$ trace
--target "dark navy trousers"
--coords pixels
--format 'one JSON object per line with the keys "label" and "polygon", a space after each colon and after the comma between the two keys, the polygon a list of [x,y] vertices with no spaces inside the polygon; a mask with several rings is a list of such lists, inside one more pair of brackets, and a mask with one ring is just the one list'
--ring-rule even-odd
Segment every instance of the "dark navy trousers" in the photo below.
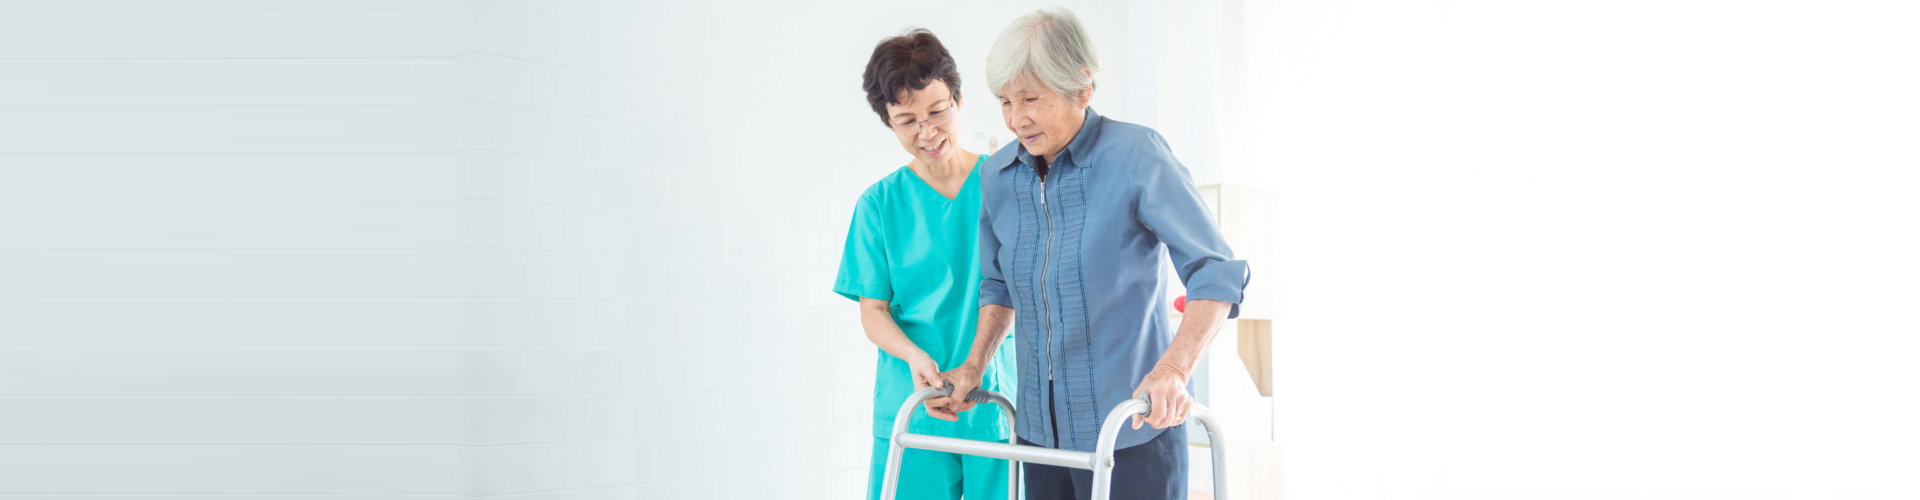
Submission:
{"label": "dark navy trousers", "polygon": [[[1171,427],[1146,443],[1115,451],[1115,468],[1112,474],[1111,500],[1185,500],[1188,492],[1188,448],[1186,428],[1182,425]],[[1092,471],[1023,462],[1026,500],[1091,500]],[[1031,446],[1035,444],[1021,437],[1020,444]],[[1057,428],[1051,429],[1059,443]],[[1053,402],[1049,399],[1050,413]]]}

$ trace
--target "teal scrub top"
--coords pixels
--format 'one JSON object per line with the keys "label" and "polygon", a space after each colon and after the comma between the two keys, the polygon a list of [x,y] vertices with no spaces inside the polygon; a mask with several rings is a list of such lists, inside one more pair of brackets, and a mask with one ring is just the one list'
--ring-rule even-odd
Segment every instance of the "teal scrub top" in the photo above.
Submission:
{"label": "teal scrub top", "polygon": [[[857,302],[862,297],[890,301],[893,320],[908,338],[936,362],[942,372],[953,369],[965,362],[976,334],[981,274],[977,255],[981,199],[979,183],[981,165],[977,163],[954,199],[949,200],[904,166],[869,187],[857,201],[833,291]],[[1010,431],[998,405],[984,404],[960,414],[958,423],[931,418],[922,408],[913,412],[907,432],[972,439],[1004,440]],[[874,398],[874,437],[889,438],[896,412],[915,389],[906,362],[879,350]],[[1005,393],[1012,400],[1012,342],[1003,342],[982,378],[982,389]]]}

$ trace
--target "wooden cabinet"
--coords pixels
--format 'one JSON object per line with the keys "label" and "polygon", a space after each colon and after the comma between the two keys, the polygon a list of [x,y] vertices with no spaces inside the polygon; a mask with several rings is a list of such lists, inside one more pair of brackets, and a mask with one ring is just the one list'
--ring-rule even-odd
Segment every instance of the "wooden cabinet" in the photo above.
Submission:
{"label": "wooden cabinet", "polygon": [[[1278,498],[1278,444],[1275,439],[1274,372],[1274,321],[1279,305],[1276,269],[1276,239],[1277,205],[1270,192],[1229,184],[1216,184],[1197,187],[1233,252],[1235,258],[1248,261],[1251,276],[1238,318],[1224,325],[1194,375],[1196,397],[1213,410],[1227,430],[1230,488],[1241,498]],[[1194,471],[1205,471],[1205,448],[1195,448]],[[1204,431],[1196,427],[1188,429],[1191,442],[1204,447]],[[1173,296],[1184,294],[1184,288],[1174,276]],[[1194,476],[1202,483],[1206,476]]]}

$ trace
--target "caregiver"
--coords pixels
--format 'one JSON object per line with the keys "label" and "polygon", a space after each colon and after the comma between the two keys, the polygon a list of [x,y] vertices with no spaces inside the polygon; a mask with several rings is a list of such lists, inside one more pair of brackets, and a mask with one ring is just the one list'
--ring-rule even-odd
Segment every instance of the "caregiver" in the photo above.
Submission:
{"label": "caregiver", "polygon": [[[879,42],[867,63],[863,83],[868,103],[912,160],[871,185],[857,200],[833,291],[859,302],[860,320],[867,337],[880,348],[874,395],[873,436],[869,497],[877,499],[896,411],[917,388],[943,386],[938,374],[964,362],[974,341],[980,272],[976,251],[981,198],[978,165],[985,158],[958,145],[961,84],[955,62],[936,37],[923,29]],[[912,449],[903,458],[899,485],[900,499],[1006,499],[1008,466],[1004,460]],[[1010,432],[998,407],[949,421],[935,420],[915,411],[906,431],[911,433],[1003,442]],[[997,362],[981,366],[978,384],[985,389],[1012,393],[1001,381],[1013,379],[1011,367]]]}

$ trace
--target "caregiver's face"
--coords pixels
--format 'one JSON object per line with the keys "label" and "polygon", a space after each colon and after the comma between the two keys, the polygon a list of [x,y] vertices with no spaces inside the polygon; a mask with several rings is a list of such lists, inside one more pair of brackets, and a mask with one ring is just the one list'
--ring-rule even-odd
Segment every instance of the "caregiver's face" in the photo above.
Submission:
{"label": "caregiver's face", "polygon": [[887,111],[892,129],[903,147],[924,165],[943,165],[957,154],[958,149],[951,139],[957,135],[958,122],[954,119],[959,110],[959,103],[953,99],[948,84],[935,78],[924,89],[900,93],[901,104],[887,104]]}
{"label": "caregiver's face", "polygon": [[1030,154],[1043,157],[1050,162],[1075,136],[1085,120],[1085,111],[1091,92],[1086,89],[1072,96],[1062,96],[1030,75],[1023,74],[1001,87],[997,93],[1006,125]]}

